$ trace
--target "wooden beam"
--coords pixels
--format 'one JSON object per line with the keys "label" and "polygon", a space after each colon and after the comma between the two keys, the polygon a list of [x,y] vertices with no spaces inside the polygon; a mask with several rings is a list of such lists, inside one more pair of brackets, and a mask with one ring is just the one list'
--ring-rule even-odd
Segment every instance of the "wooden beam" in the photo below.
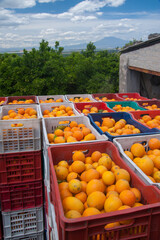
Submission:
{"label": "wooden beam", "polygon": [[133,70],[145,73],[153,75],[160,76],[160,72],[148,70],[149,69],[145,69],[132,66],[128,66],[129,69],[132,70]]}

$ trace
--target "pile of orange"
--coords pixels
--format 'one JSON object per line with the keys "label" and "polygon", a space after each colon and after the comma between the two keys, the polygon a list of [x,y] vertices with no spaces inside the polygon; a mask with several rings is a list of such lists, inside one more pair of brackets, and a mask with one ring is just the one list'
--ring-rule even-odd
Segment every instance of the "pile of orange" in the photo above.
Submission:
{"label": "pile of orange", "polygon": [[140,130],[133,125],[127,123],[125,119],[121,119],[116,122],[113,118],[105,117],[107,118],[102,118],[102,124],[96,120],[95,123],[103,132],[107,132],[112,135],[114,136],[121,135],[138,134],[140,133]]}
{"label": "pile of orange", "polygon": [[123,108],[121,104],[117,105],[116,104],[113,108],[113,110],[114,110],[118,112],[123,112],[136,111],[140,111],[138,110],[137,110],[129,106],[124,107]]}
{"label": "pile of orange", "polygon": [[112,101],[116,101],[116,99],[112,98],[114,99],[108,99],[107,97],[103,97],[99,98],[100,97],[96,97],[94,98],[98,101],[108,102]]}
{"label": "pile of orange", "polygon": [[36,103],[31,99],[27,99],[29,100],[12,100],[14,101],[7,103],[10,104],[31,104]]}
{"label": "pile of orange", "polygon": [[52,103],[59,102],[63,102],[63,99],[61,98],[59,98],[55,100],[53,98],[49,98],[45,100],[39,100],[40,104],[45,103]]}
{"label": "pile of orange", "polygon": [[49,143],[51,144],[68,143],[76,142],[81,141],[89,141],[96,140],[96,136],[93,134],[89,128],[84,125],[86,124],[79,124],[75,121],[71,121],[69,125],[67,126],[63,125],[59,126],[55,129],[54,133],[49,133],[47,134]]}
{"label": "pile of orange", "polygon": [[[72,163],[70,166],[66,160],[61,161],[56,165],[54,166],[58,182],[59,182],[59,190],[61,198],[65,216],[68,218],[76,218],[88,216],[120,210],[127,209],[134,207],[142,206],[141,199],[141,192],[136,188],[131,186],[130,181],[130,175],[128,171],[119,167],[110,157],[108,154],[98,151],[94,151],[91,155],[86,157],[82,151],[75,151],[72,156]],[[132,222],[132,220],[124,220],[119,222],[118,221],[118,225],[123,224],[128,224]],[[109,226],[105,226],[106,228]]]}
{"label": "pile of orange", "polygon": [[21,119],[32,119],[37,118],[37,111],[35,109],[28,107],[30,108],[23,109],[25,108],[17,108],[16,110],[12,110],[12,109],[8,111],[8,115],[3,116],[2,119],[3,120]]}
{"label": "pile of orange", "polygon": [[150,106],[149,107],[148,103],[143,103],[143,105],[142,103],[143,107],[149,110],[160,110],[160,108],[155,104],[154,104]]}
{"label": "pile of orange", "polygon": [[151,138],[148,142],[149,149],[150,150],[146,151],[144,146],[140,143],[134,143],[131,147],[130,151],[124,151],[127,156],[147,175],[150,179],[152,181],[155,183],[155,182],[160,183],[160,140],[156,138]]}
{"label": "pile of orange", "polygon": [[151,128],[159,128],[160,130],[160,115],[158,115],[153,118],[149,115],[143,115],[142,118],[138,119],[139,122],[142,123]]}
{"label": "pile of orange", "polygon": [[86,97],[87,98],[80,97],[76,97],[74,98],[70,98],[69,101],[77,103],[76,102],[78,103],[81,102],[93,102],[90,98]]}
{"label": "pile of orange", "polygon": [[44,118],[51,117],[55,117],[70,116],[75,116],[75,115],[73,111],[72,107],[68,106],[66,107],[65,105],[62,105],[58,106],[52,107],[53,111],[52,109],[51,111],[46,109],[46,110],[43,111],[43,116]]}
{"label": "pile of orange", "polygon": [[131,98],[127,97],[126,99],[125,97],[125,100],[134,101],[140,101],[142,99],[135,98]]}
{"label": "pile of orange", "polygon": [[85,105],[83,110],[81,112],[86,115],[88,115],[90,113],[104,113],[109,112],[107,110],[99,109],[95,106],[89,105]]}

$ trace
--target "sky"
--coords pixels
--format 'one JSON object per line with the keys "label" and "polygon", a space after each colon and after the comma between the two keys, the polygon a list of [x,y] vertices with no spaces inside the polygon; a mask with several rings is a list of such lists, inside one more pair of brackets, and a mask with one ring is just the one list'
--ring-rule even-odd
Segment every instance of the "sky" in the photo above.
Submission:
{"label": "sky", "polygon": [[59,41],[61,46],[72,45],[83,43],[95,42],[105,37],[115,37],[130,41],[134,39],[141,40],[146,40],[150,33],[160,33],[160,0],[0,0],[0,49],[20,48],[23,50],[24,48],[28,50],[34,47],[39,47],[39,43],[43,40],[48,41],[50,46],[54,47],[55,41]]}

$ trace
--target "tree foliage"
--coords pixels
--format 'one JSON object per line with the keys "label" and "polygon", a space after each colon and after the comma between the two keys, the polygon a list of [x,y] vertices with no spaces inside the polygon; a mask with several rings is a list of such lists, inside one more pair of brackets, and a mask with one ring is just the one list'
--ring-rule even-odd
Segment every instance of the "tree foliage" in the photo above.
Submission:
{"label": "tree foliage", "polygon": [[50,47],[48,41],[42,40],[37,51],[34,47],[30,52],[25,50],[24,49],[22,57],[15,54],[0,54],[0,96],[23,95],[48,95],[65,94],[107,92],[118,92],[119,53],[109,53],[108,50],[96,52],[96,48],[93,43],[90,42],[87,46],[85,50],[80,53],[78,52],[74,52],[67,56],[63,56],[63,47],[60,47],[58,40],[55,44],[54,48]]}

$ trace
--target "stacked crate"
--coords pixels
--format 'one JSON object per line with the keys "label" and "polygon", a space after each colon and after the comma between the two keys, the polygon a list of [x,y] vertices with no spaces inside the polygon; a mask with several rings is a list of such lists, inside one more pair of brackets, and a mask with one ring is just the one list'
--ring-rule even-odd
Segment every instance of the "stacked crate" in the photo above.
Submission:
{"label": "stacked crate", "polygon": [[[42,170],[41,159],[42,155],[41,148],[41,120],[39,112],[39,106],[36,104],[31,104],[32,106],[28,104],[20,105],[22,104],[13,104],[9,105],[4,105],[0,114],[0,180],[0,194],[3,228],[3,235],[4,239],[31,239],[42,240],[44,239],[43,206],[43,193]],[[37,119],[24,119],[2,120],[3,116],[8,114],[8,111],[12,109],[16,112],[19,107],[25,109],[31,107],[37,111]],[[17,97],[12,97],[16,99]]]}

